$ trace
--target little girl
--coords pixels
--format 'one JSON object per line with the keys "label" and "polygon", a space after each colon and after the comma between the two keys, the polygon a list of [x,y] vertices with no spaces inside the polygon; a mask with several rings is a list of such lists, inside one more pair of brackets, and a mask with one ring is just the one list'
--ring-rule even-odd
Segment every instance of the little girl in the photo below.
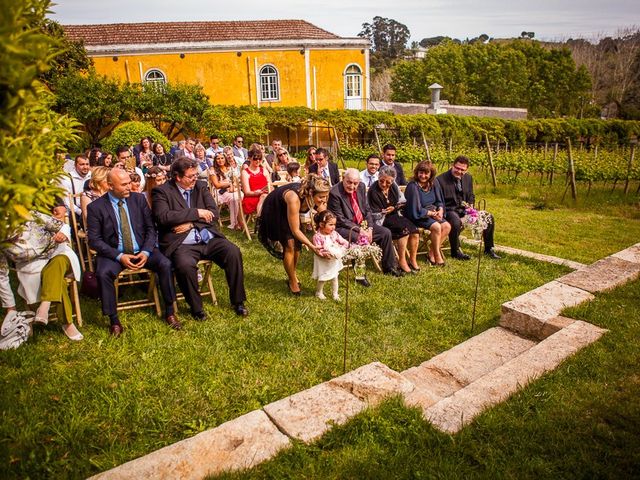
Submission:
{"label": "little girl", "polygon": [[326,299],[323,292],[324,284],[331,279],[332,285],[332,296],[334,300],[339,301],[340,299],[338,292],[339,288],[339,273],[343,266],[341,260],[350,244],[335,231],[336,225],[336,218],[334,214],[327,210],[315,214],[314,220],[317,230],[312,240],[314,245],[320,247],[322,252],[329,254],[327,257],[314,256],[314,266],[312,278],[317,280],[316,297],[322,300]]}
{"label": "little girl", "polygon": [[301,182],[300,171],[300,164],[297,162],[289,162],[287,165],[287,171],[286,180],[289,182]]}

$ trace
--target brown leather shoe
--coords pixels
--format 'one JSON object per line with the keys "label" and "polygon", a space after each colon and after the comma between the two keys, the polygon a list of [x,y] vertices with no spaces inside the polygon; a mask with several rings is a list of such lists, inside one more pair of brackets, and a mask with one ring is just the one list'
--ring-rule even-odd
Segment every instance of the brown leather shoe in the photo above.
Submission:
{"label": "brown leather shoe", "polygon": [[120,324],[113,324],[115,325],[111,325],[109,330],[111,335],[115,338],[117,338],[122,334],[124,329],[122,325]]}
{"label": "brown leather shoe", "polygon": [[165,320],[166,322],[172,329],[177,330],[181,330],[182,326],[175,315],[168,315]]}

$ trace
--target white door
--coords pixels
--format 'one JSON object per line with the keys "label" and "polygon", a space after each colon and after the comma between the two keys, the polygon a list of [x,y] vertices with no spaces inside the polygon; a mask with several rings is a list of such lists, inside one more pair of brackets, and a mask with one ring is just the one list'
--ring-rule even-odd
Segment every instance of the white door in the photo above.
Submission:
{"label": "white door", "polygon": [[362,110],[363,103],[362,100],[362,71],[358,65],[353,64],[348,66],[345,72],[345,109]]}

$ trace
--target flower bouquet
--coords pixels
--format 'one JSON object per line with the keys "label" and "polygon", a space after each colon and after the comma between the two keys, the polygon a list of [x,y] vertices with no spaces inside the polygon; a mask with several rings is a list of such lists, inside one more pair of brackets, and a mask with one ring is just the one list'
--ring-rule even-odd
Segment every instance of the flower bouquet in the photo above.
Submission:
{"label": "flower bouquet", "polygon": [[342,258],[343,262],[348,262],[350,261],[354,263],[355,279],[363,279],[365,276],[365,263],[367,258],[371,258],[380,261],[382,257],[382,251],[380,247],[375,244],[369,243],[369,236],[365,233],[368,229],[367,221],[363,221],[360,226],[360,230],[356,242],[352,242]]}
{"label": "flower bouquet", "polygon": [[491,217],[489,213],[483,210],[477,210],[471,205],[465,202],[461,203],[465,209],[465,215],[462,219],[462,223],[470,228],[474,238],[478,241],[480,239],[483,231],[486,230],[491,222]]}

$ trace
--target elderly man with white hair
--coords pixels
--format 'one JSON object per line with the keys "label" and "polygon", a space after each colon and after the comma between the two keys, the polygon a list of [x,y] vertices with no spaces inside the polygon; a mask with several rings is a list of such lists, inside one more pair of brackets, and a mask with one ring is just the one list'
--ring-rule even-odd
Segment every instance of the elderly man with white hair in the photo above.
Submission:
{"label": "elderly man with white hair", "polygon": [[[368,234],[370,241],[379,245],[383,252],[382,267],[384,273],[398,277],[403,276],[403,272],[399,271],[397,261],[393,247],[391,231],[383,226],[375,225],[368,205],[365,186],[360,181],[359,171],[354,168],[349,168],[344,172],[343,181],[333,186],[330,192],[328,207],[337,217],[336,229],[346,240],[355,241],[358,236],[362,222],[366,220],[368,227]],[[361,284],[368,286],[366,279]]]}

